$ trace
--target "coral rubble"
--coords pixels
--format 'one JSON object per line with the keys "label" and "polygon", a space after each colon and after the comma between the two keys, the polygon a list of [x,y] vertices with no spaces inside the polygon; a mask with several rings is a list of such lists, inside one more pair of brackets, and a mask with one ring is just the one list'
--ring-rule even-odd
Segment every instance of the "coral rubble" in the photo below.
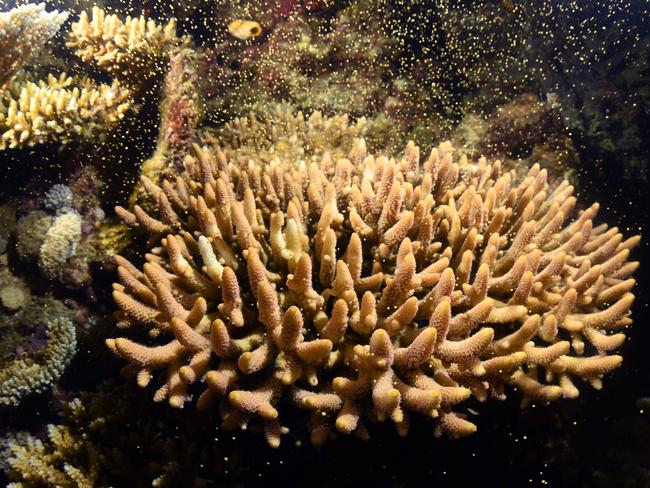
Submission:
{"label": "coral rubble", "polygon": [[[521,391],[524,404],[579,396],[575,380],[583,380],[600,389],[603,376],[620,366],[622,357],[613,353],[626,338],[621,330],[628,326],[636,262],[628,262],[629,253],[640,237],[624,238],[617,228],[594,224],[598,204],[576,213],[577,201],[568,182],[551,185],[541,167],[506,171],[499,162],[455,158],[450,144],[441,144],[422,162],[418,147],[410,142],[401,158],[367,155],[364,141],[358,138],[345,157],[332,158],[328,151],[317,157],[277,157],[260,166],[253,155],[241,158],[224,137],[184,158],[184,169],[156,184],[145,177],[141,182],[158,211],[116,209],[124,222],[147,233],[151,247],[142,270],[121,256],[116,258],[121,283],[113,285],[120,329],[148,329],[150,339],[109,338],[107,347],[130,363],[123,371],[145,387],[160,369],[165,379],[153,398],[181,408],[199,390],[198,408],[217,408],[226,428],[243,427],[260,419],[269,445],[277,446],[290,421],[281,416],[284,399],[311,413],[311,442],[320,444],[337,432],[367,437],[366,422],[391,420],[402,435],[407,432],[411,415],[436,418],[435,433],[458,437],[473,433],[477,428],[453,408],[471,396],[484,402],[488,397],[504,398],[509,386]],[[253,118],[241,126],[235,140],[254,139],[254,132],[279,133],[272,121],[261,130]],[[305,131],[310,122],[300,116],[290,119]]]}

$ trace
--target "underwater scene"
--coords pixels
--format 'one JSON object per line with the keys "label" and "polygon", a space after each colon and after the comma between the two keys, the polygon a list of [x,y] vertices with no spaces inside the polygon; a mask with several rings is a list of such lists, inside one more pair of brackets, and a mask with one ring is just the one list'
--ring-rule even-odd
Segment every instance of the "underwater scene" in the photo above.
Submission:
{"label": "underwater scene", "polygon": [[650,488],[650,293],[648,239],[650,224],[650,0],[49,0],[43,3],[0,0],[0,485],[10,487],[82,487],[433,486]]}

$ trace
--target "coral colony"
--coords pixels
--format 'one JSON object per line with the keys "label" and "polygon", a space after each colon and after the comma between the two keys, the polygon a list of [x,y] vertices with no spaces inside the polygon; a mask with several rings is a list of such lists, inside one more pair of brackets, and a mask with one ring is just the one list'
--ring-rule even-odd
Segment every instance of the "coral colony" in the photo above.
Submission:
{"label": "coral colony", "polygon": [[[52,145],[63,151],[115,141],[142,122],[148,104],[159,107],[147,159],[131,162],[139,178],[108,218],[99,196],[100,177],[90,161],[111,156],[79,151],[82,167],[45,187],[34,186],[33,200],[0,202],[0,329],[0,408],[13,409],[37,394],[64,397],[67,419],[38,435],[2,433],[2,468],[15,486],[100,486],[120,469],[123,446],[106,447],[96,433],[122,416],[132,392],[114,406],[112,392],[129,383],[98,386],[91,396],[62,394],[57,385],[83,339],[92,362],[105,353],[168,411],[193,406],[219,419],[220,428],[261,430],[269,446],[278,447],[288,432],[317,446],[349,434],[367,440],[382,422],[406,437],[413,422],[429,425],[433,435],[456,439],[473,434],[482,423],[465,415],[467,403],[519,398],[523,406],[576,398],[585,385],[601,390],[604,377],[621,366],[625,330],[630,324],[637,263],[629,255],[641,240],[599,220],[599,205],[576,197],[574,168],[557,163],[578,160],[557,94],[544,99],[523,91],[525,76],[494,90],[487,109],[472,94],[498,80],[518,58],[505,47],[495,59],[480,56],[465,64],[467,31],[495,40],[492,31],[524,8],[505,1],[499,12],[481,10],[471,19],[448,4],[435,29],[448,29],[448,56],[418,69],[396,62],[409,40],[386,26],[403,14],[372,8],[373,2],[354,2],[345,7],[316,1],[283,3],[269,14],[264,7],[221,6],[221,41],[206,48],[170,21],[124,16],[97,5],[75,15],[31,3],[0,13],[0,156]],[[445,68],[457,72],[465,98],[438,83]],[[93,280],[93,265],[111,274],[113,302],[97,304],[98,296],[109,296],[110,283]],[[524,49],[525,31],[503,43]],[[66,62],[48,51],[57,38]],[[108,323],[108,334],[87,330],[101,321]],[[159,487],[169,473],[162,468],[153,474]],[[192,2],[178,15],[195,15]],[[369,21],[361,31],[357,16]]]}
{"label": "coral colony", "polygon": [[[283,397],[312,412],[311,440],[319,445],[335,432],[367,436],[367,421],[390,421],[405,435],[411,414],[432,417],[437,431],[457,438],[475,432],[476,426],[453,411],[455,406],[471,396],[483,401],[490,397],[503,398],[510,388],[519,389],[525,403],[578,397],[577,379],[600,389],[602,376],[620,366],[622,357],[613,353],[626,337],[619,330],[628,325],[635,264],[626,260],[639,238],[624,239],[616,228],[595,224],[598,204],[576,213],[572,187],[565,181],[551,187],[545,170],[505,171],[500,164],[456,158],[449,144],[442,144],[422,161],[418,147],[411,143],[399,159],[367,154],[364,139],[357,139],[346,158],[333,160],[328,152],[310,160],[275,159],[263,167],[238,157],[239,147],[225,152],[217,145],[198,146],[185,158],[183,171],[157,185],[145,176],[141,182],[158,209],[152,216],[137,205],[131,210],[117,209],[124,222],[147,233],[152,246],[142,269],[117,256],[119,282],[112,293],[120,311],[117,328],[147,328],[152,339],[144,344],[122,337],[107,340],[108,348],[130,362],[124,373],[135,376],[140,387],[149,385],[156,370],[163,369],[165,380],[153,398],[179,408],[192,398],[195,383],[202,391],[195,402],[200,409],[214,408],[230,428],[261,421],[268,443],[276,447],[286,426],[278,406]],[[331,123],[317,114],[306,120],[299,114],[265,122],[267,135],[293,130],[296,145]],[[252,119],[236,121],[239,141],[249,139],[249,129],[263,123]],[[265,144],[252,138],[254,148]]]}

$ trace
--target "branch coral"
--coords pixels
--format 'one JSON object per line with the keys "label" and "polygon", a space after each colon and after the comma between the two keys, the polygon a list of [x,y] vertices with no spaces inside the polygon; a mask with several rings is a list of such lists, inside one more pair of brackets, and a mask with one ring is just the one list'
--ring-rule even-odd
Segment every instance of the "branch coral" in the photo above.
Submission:
{"label": "branch coral", "polygon": [[49,39],[53,37],[68,17],[68,13],[56,11],[47,12],[44,4],[28,4],[17,7],[7,12],[0,12],[0,90],[7,84],[20,69],[21,67],[38,53]]}
{"label": "branch coral", "polygon": [[30,146],[54,141],[67,143],[80,138],[89,139],[101,136],[120,121],[130,106],[130,93],[116,80],[110,85],[96,83],[88,78],[69,77],[63,73],[59,78],[49,74],[47,81],[34,82],[25,77],[19,77],[13,80],[0,95],[0,150]]}
{"label": "branch coral", "polygon": [[67,44],[82,60],[95,63],[114,77],[127,83],[134,83],[151,78],[161,73],[170,49],[185,42],[176,35],[176,24],[173,19],[163,26],[143,16],[135,18],[128,16],[124,21],[114,14],[107,15],[103,9],[94,6],[90,18],[86,11],[82,12],[78,21],[72,24]]}
{"label": "branch coral", "polygon": [[36,357],[16,360],[0,371],[0,405],[17,406],[25,396],[43,392],[57,381],[72,358],[76,350],[76,333],[74,323],[66,317],[58,317],[49,322],[47,332],[47,344],[42,350],[38,352]]}
{"label": "branch coral", "polygon": [[[639,236],[624,240],[618,229],[594,224],[597,203],[575,215],[576,200],[568,181],[552,187],[537,164],[528,170],[504,170],[499,162],[455,160],[450,144],[441,144],[422,162],[418,147],[409,142],[401,159],[366,154],[364,141],[358,139],[347,156],[334,160],[326,152],[317,163],[301,158],[275,159],[265,165],[238,158],[231,142],[227,154],[219,147],[195,146],[195,155],[186,157],[184,170],[157,185],[143,177],[143,186],[159,209],[154,215],[139,208],[116,210],[125,222],[148,233],[152,247],[141,270],[123,257],[115,258],[121,283],[113,285],[120,329],[147,328],[151,339],[143,344],[121,336],[107,341],[108,348],[129,362],[124,371],[144,388],[161,369],[164,379],[153,399],[180,408],[204,385],[196,405],[203,410],[217,406],[225,428],[243,427],[260,421],[269,445],[278,446],[287,427],[280,422],[285,400],[311,413],[311,442],[319,445],[337,432],[368,437],[366,422],[391,421],[403,436],[413,416],[435,418],[435,433],[457,438],[473,433],[477,427],[454,409],[470,396],[484,402],[489,396],[504,399],[507,386],[521,391],[524,403],[577,397],[576,379],[600,389],[602,377],[621,365],[622,357],[611,353],[621,346],[632,300],[632,275],[638,264],[627,259]],[[237,140],[251,140],[253,120],[241,125]],[[266,126],[266,133],[278,132],[278,126]]]}
{"label": "branch coral", "polygon": [[319,158],[327,153],[334,159],[346,156],[355,139],[365,135],[367,121],[365,117],[358,118],[354,124],[350,123],[349,117],[345,114],[324,118],[320,112],[314,112],[306,120],[301,111],[294,115],[287,106],[277,105],[272,113],[264,113],[259,119],[254,113],[249,117],[236,118],[225,124],[216,135],[209,133],[205,135],[206,141],[214,145],[219,145],[226,158],[235,159],[237,163],[246,164],[251,159],[266,164],[275,159],[288,160]]}
{"label": "branch coral", "polygon": [[[44,444],[41,440],[29,435],[19,441],[9,442],[10,455],[7,461],[13,476],[18,477],[23,481],[7,485],[12,488],[17,488],[25,486],[55,486],[63,488],[91,488],[96,486],[96,479],[99,466],[99,454],[90,443],[76,438],[67,426],[48,425],[47,429],[49,444]],[[89,468],[87,472],[70,464],[69,459],[78,459],[83,452],[88,458]]]}

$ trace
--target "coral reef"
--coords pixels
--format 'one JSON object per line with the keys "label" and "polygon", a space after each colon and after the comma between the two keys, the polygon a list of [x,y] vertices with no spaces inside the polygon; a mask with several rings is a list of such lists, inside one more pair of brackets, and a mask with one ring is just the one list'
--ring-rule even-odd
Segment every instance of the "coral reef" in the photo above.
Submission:
{"label": "coral reef", "polygon": [[41,50],[47,41],[53,37],[68,17],[66,12],[53,11],[49,12],[45,10],[45,4],[28,4],[17,7],[7,12],[0,12],[0,91],[7,84],[20,69]]}
{"label": "coral reef", "polygon": [[[202,410],[216,405],[226,428],[244,427],[260,419],[268,443],[276,447],[287,428],[279,419],[284,399],[311,413],[311,439],[316,445],[326,441],[334,431],[367,437],[366,422],[391,420],[401,434],[407,433],[410,415],[436,418],[436,433],[459,437],[473,433],[477,428],[453,407],[470,396],[482,401],[491,396],[504,399],[508,385],[522,392],[523,404],[578,397],[577,378],[600,389],[602,377],[621,365],[622,357],[613,353],[626,338],[621,330],[630,324],[632,274],[639,263],[626,261],[639,236],[624,240],[617,228],[592,224],[599,207],[596,203],[572,218],[577,202],[567,181],[551,186],[540,167],[507,171],[482,159],[473,164],[463,157],[454,162],[450,144],[442,144],[422,163],[417,145],[410,143],[400,160],[368,155],[360,138],[345,157],[335,160],[326,151],[319,160],[276,158],[265,166],[215,148],[195,146],[195,155],[185,158],[183,171],[157,185],[143,177],[144,188],[157,205],[157,218],[138,207],[116,210],[125,223],[146,231],[151,247],[142,271],[123,257],[116,257],[121,284],[113,285],[120,329],[147,327],[151,338],[143,343],[123,337],[107,340],[108,348],[129,362],[123,373],[136,377],[140,387],[150,384],[156,370],[164,370],[165,381],[153,398],[180,408],[192,398],[198,382],[206,385],[196,404]],[[250,119],[234,140],[254,138],[255,119]],[[281,130],[270,123],[262,133]]]}
{"label": "coral reef", "polygon": [[68,463],[69,459],[79,457],[79,452],[86,448],[86,444],[72,436],[68,428],[61,426],[49,425],[47,434],[50,446],[44,444],[41,440],[29,435],[20,437],[8,443],[10,452],[8,459],[9,469],[22,479],[20,483],[10,483],[7,487],[18,488],[29,486],[56,486],[62,488],[91,488],[96,486],[97,466],[99,462],[95,457],[97,453],[93,450],[88,451],[90,470],[85,472]]}
{"label": "coral reef", "polygon": [[40,350],[34,358],[17,359],[0,369],[0,405],[9,406],[17,406],[24,397],[28,395],[43,392],[57,381],[70,361],[76,350],[76,332],[74,323],[67,317],[53,318],[48,324],[47,331],[47,345]]}
{"label": "coral reef", "polygon": [[[429,73],[423,63],[408,64],[416,57],[409,49],[395,12],[387,3],[364,0],[348,4],[340,2],[290,2],[280,5],[263,2],[246,2],[222,14],[227,19],[237,22],[240,15],[251,18],[260,23],[263,32],[259,37],[242,41],[228,37],[214,47],[210,46],[204,50],[201,65],[210,119],[222,121],[254,112],[260,115],[280,101],[306,113],[321,111],[328,115],[345,112],[357,116],[366,116],[371,121],[378,116],[376,137],[369,137],[367,142],[374,148],[402,147],[408,135],[424,142],[441,135],[441,127],[450,125],[431,108],[436,104],[430,86]],[[411,11],[413,21],[430,23],[422,13]],[[406,3],[399,8],[409,10]]]}
{"label": "coral reef", "polygon": [[116,125],[130,107],[129,97],[131,93],[115,81],[110,85],[97,84],[88,78],[69,77],[63,74],[59,78],[49,74],[47,81],[40,80],[36,82],[20,77],[14,79],[0,95],[0,150],[28,146],[50,142],[69,142],[80,138],[89,139],[100,136],[106,131]]}
{"label": "coral reef", "polygon": [[128,16],[124,21],[114,14],[107,14],[103,9],[94,6],[90,16],[83,10],[77,22],[72,24],[67,44],[83,61],[96,63],[98,67],[106,71],[114,77],[130,85],[137,85],[144,81],[162,73],[161,68],[165,66],[164,61],[172,47],[179,45],[182,41],[177,37],[175,21],[171,20],[163,26],[143,16],[133,18]]}
{"label": "coral reef", "polygon": [[[634,297],[648,294],[630,256],[643,209],[628,210],[630,202],[645,201],[639,182],[648,170],[642,142],[648,138],[648,6],[627,0],[611,3],[533,1],[265,0],[133,0],[55,0],[57,12],[35,3],[0,13],[0,155],[6,162],[0,201],[0,479],[12,486],[202,486],[232,482],[230,470],[243,465],[243,485],[268,474],[267,465],[292,474],[295,485],[313,483],[314,459],[321,461],[322,484],[352,483],[359,465],[366,484],[390,474],[399,485],[426,474],[449,484],[470,485],[446,477],[454,469],[477,473],[508,471],[503,484],[554,483],[549,473],[599,486],[644,485],[648,478],[648,398],[632,401],[649,390],[637,381],[645,356],[642,328],[627,342]],[[301,448],[306,435],[315,446],[347,435],[376,441],[362,450],[348,439],[316,450]],[[626,195],[622,207],[609,200],[602,219],[620,224],[613,228],[595,221],[600,207],[583,201],[608,199],[610,195]],[[628,366],[608,381],[608,396],[582,390],[582,384],[598,389],[625,357]],[[517,404],[536,406],[579,396],[584,400],[517,412]],[[264,440],[232,429],[260,431],[275,451],[259,449]],[[119,367],[135,384],[111,381]],[[479,430],[470,442],[451,442]],[[506,399],[498,408],[478,403]],[[490,449],[501,456],[476,456]]]}
{"label": "coral reef", "polygon": [[[18,258],[12,266],[35,265],[40,275],[50,281],[55,281],[69,289],[81,289],[92,284],[91,268],[110,262],[111,252],[104,248],[98,232],[106,216],[100,206],[99,195],[102,185],[91,166],[74,172],[70,176],[67,184],[57,183],[44,192],[41,198],[33,198],[21,205],[21,210],[26,213],[15,222],[15,211],[13,215],[14,220],[6,227],[13,230],[7,234],[7,239],[11,239],[13,235],[11,255]],[[49,213],[39,210],[28,209],[44,207]],[[36,187],[32,190],[38,194],[43,191]]]}
{"label": "coral reef", "polygon": [[243,166],[252,160],[267,164],[276,159],[294,161],[302,160],[309,161],[318,161],[327,153],[333,158],[337,159],[346,155],[356,139],[365,134],[366,128],[366,119],[362,116],[352,123],[347,115],[325,117],[319,112],[314,112],[306,119],[302,112],[295,114],[286,106],[277,105],[273,113],[266,113],[260,116],[253,115],[234,119],[216,131],[205,135],[206,141],[213,145],[218,146],[224,158],[234,159]]}
{"label": "coral reef", "polygon": [[[183,423],[183,428],[171,434],[161,429],[161,424],[169,423],[169,418],[162,418],[150,401],[124,385],[117,385],[107,382],[91,393],[83,392],[79,397],[65,403],[61,410],[66,424],[47,425],[47,436],[42,440],[33,435],[23,433],[0,441],[5,447],[8,478],[16,484],[10,486],[46,486],[77,487],[78,479],[93,480],[92,486],[119,486],[126,483],[132,486],[155,486],[159,487],[188,486],[209,486],[208,479],[216,477],[225,478],[239,457],[236,443],[227,441],[224,435],[220,444],[214,443],[214,434],[187,418]],[[133,408],[144,414],[144,418],[133,423]],[[220,445],[225,442],[229,447]]]}
{"label": "coral reef", "polygon": [[[50,142],[64,142],[101,138],[120,121],[133,105],[133,97],[152,88],[148,82],[164,72],[170,52],[175,47],[189,45],[190,39],[177,37],[174,20],[162,26],[143,16],[122,20],[114,14],[108,15],[99,7],[93,7],[91,19],[84,10],[78,20],[72,24],[66,44],[84,61],[94,63],[114,77],[111,84],[98,83],[87,76],[68,76],[65,71],[58,76],[50,74],[43,80],[34,80],[31,72],[12,77],[17,70],[12,70],[10,83],[3,80],[0,96],[0,149],[17,148]],[[46,14],[42,6],[33,7],[46,19],[57,26],[68,16],[59,13]],[[44,40],[52,36],[47,29],[43,29]],[[4,15],[11,21],[12,12],[22,10],[16,9]],[[29,29],[25,28],[25,38],[29,40]],[[40,46],[36,43],[29,48],[36,49]],[[18,33],[9,32],[8,37]]]}

